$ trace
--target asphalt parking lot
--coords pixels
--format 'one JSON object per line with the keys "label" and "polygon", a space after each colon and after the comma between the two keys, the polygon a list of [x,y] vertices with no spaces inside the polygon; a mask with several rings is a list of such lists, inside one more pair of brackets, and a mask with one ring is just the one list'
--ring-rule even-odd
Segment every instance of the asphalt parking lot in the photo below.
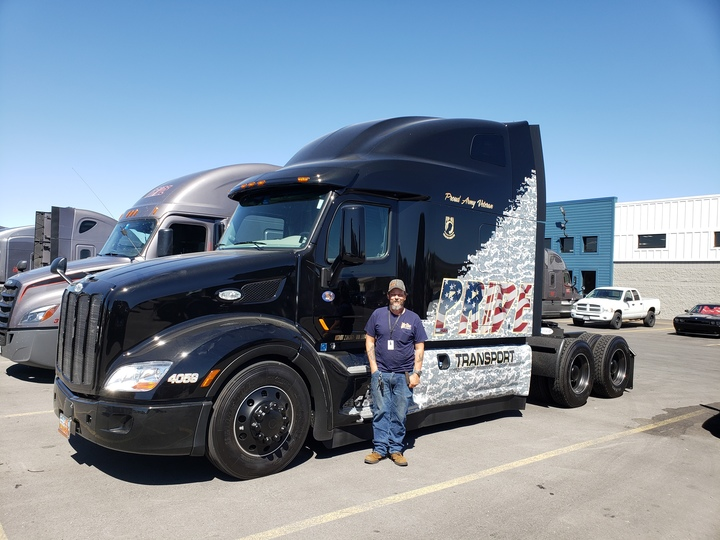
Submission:
{"label": "asphalt parking lot", "polygon": [[[59,435],[52,407],[52,373],[19,366],[0,356],[0,540],[47,539],[159,539],[330,538],[579,539],[637,538],[720,539],[720,339],[674,335],[670,321],[660,319],[652,329],[630,323],[617,330],[587,327],[586,331],[623,334],[636,354],[635,387],[616,400],[591,397],[584,407],[568,410],[533,401],[524,410],[413,432],[409,435],[408,467],[400,468],[387,460],[371,466],[362,463],[370,444],[359,444],[330,451],[313,444],[304,449],[291,467],[276,475],[251,481],[238,481],[220,474],[203,458],[154,457],[123,454],[96,447],[75,436],[68,441]],[[560,326],[573,329],[564,318]]]}

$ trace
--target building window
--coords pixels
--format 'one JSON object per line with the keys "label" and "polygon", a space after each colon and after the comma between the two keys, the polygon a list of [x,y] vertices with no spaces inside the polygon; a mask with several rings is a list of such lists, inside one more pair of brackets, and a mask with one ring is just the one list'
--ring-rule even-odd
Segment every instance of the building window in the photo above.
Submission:
{"label": "building window", "polygon": [[[552,249],[551,239],[549,238],[545,238],[544,241],[544,247],[547,249]],[[716,233],[716,244],[717,246],[718,233]]]}
{"label": "building window", "polygon": [[597,253],[598,250],[597,247],[598,236],[583,236],[583,251],[587,253]]}
{"label": "building window", "polygon": [[574,253],[574,237],[567,237],[565,238],[560,238],[561,253]]}
{"label": "building window", "polygon": [[666,248],[666,234],[651,234],[647,235],[638,235],[638,248],[641,249]]}
{"label": "building window", "polygon": [[714,234],[714,247],[720,247],[720,231],[716,231]]}

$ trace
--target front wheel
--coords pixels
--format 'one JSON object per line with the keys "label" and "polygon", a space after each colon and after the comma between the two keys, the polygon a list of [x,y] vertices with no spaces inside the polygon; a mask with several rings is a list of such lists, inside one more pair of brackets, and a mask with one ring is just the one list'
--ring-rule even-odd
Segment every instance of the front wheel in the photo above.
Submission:
{"label": "front wheel", "polygon": [[576,326],[584,326],[585,321],[583,319],[577,318],[573,318],[573,324]]}
{"label": "front wheel", "polygon": [[310,399],[306,386],[298,374],[290,367],[279,362],[267,361],[252,366],[242,371],[230,380],[220,393],[215,403],[209,425],[207,457],[220,470],[238,479],[249,479],[273,474],[280,471],[290,464],[303,446],[310,425]]}
{"label": "front wheel", "polygon": [[610,327],[617,330],[621,328],[622,324],[622,316],[621,312],[617,311],[619,312],[615,312],[613,317],[611,321],[610,322]]}
{"label": "front wheel", "polygon": [[565,342],[559,360],[559,372],[550,389],[554,402],[561,406],[571,408],[579,407],[585,404],[591,392],[593,385],[592,352],[587,342],[583,340],[568,338]]}

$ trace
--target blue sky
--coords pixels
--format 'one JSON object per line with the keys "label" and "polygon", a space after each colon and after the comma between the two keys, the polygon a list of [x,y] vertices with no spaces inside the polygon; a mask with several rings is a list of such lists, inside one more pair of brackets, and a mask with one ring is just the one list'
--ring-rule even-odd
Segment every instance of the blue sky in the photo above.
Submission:
{"label": "blue sky", "polygon": [[0,226],[33,224],[35,211],[72,205],[117,217],[152,187],[185,174],[234,163],[261,162],[282,165],[306,143],[341,126],[369,120],[410,115],[480,118],[499,121],[528,120],[542,129],[549,202],[614,196],[623,201],[720,194],[720,3],[716,0],[494,1],[306,1],[64,0],[0,0]]}

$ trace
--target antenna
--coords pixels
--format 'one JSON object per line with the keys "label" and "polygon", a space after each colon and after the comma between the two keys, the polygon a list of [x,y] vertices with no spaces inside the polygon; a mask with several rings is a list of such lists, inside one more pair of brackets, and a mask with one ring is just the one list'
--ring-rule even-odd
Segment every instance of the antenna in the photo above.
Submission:
{"label": "antenna", "polygon": [[107,207],[104,203],[94,191],[91,187],[84,179],[75,169],[74,167],[71,167],[72,169],[82,181],[98,200],[108,213],[108,215],[114,219],[116,219],[114,215],[112,213]]}

